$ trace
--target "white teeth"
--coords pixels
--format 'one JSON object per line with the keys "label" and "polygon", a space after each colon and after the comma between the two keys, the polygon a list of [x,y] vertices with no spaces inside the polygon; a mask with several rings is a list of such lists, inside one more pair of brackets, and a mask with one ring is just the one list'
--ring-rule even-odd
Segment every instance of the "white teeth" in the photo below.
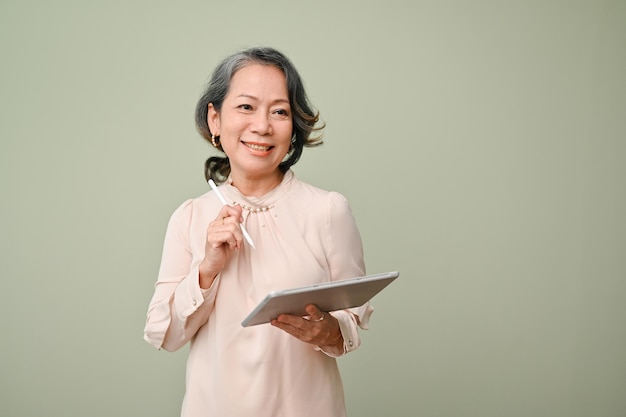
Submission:
{"label": "white teeth", "polygon": [[246,146],[253,150],[260,151],[266,151],[270,149],[270,146],[261,146],[259,145],[246,143]]}

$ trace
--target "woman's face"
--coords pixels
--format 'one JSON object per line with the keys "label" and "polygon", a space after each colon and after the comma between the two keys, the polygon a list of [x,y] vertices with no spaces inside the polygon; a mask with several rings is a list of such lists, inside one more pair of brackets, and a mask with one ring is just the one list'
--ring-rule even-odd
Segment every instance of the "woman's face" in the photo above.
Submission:
{"label": "woman's face", "polygon": [[292,135],[292,117],[285,75],[281,70],[271,65],[252,64],[238,70],[232,77],[228,93],[224,100],[220,113],[216,112],[211,102],[208,111],[208,121],[211,132],[220,137],[221,146],[229,158],[233,178],[243,176],[249,179],[263,179],[283,177],[278,167],[285,157],[290,147]]}

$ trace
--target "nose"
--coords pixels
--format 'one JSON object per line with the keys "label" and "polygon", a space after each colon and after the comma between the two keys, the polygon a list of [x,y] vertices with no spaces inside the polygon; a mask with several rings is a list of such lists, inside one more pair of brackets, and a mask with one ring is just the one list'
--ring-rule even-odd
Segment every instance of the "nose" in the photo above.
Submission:
{"label": "nose", "polygon": [[250,127],[251,132],[257,134],[261,136],[270,135],[272,131],[271,121],[269,115],[262,113],[264,112],[259,112],[255,114]]}

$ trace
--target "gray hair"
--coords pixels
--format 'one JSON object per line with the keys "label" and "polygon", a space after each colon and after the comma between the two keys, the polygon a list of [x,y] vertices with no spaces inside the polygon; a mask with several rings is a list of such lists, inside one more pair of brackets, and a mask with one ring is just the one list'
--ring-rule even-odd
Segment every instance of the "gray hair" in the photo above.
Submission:
{"label": "gray hair", "polygon": [[[195,121],[198,131],[210,143],[212,135],[207,121],[208,107],[210,102],[219,114],[229,89],[231,80],[234,74],[242,68],[252,64],[272,65],[281,70],[285,75],[289,99],[292,110],[293,133],[292,144],[287,157],[279,166],[280,171],[285,172],[300,159],[304,147],[313,147],[323,144],[321,135],[314,137],[310,137],[312,132],[321,130],[324,126],[315,127],[319,119],[319,113],[312,108],[305,91],[303,83],[295,67],[285,55],[275,49],[267,47],[254,47],[236,53],[226,58],[218,64],[213,73],[206,89],[202,95],[196,107]],[[230,173],[230,164],[227,157],[216,156],[208,158],[205,164],[205,179],[213,178],[217,182],[223,182]]]}

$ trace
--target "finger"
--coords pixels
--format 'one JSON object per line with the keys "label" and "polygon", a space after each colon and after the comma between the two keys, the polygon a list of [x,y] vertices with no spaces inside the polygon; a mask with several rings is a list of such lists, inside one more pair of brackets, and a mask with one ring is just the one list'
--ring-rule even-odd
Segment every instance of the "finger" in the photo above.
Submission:
{"label": "finger", "polygon": [[324,319],[324,312],[321,311],[317,306],[313,304],[310,304],[305,307],[305,310],[309,315],[311,321],[320,321]]}
{"label": "finger", "polygon": [[313,335],[301,324],[308,321],[296,316],[291,316],[283,315],[278,318],[271,321],[271,325],[280,329],[302,341],[309,342],[313,339]]}
{"label": "finger", "polygon": [[280,324],[287,326],[290,326],[296,328],[303,328],[307,324],[305,319],[299,316],[287,314],[282,314],[277,317],[276,321]]}
{"label": "finger", "polygon": [[296,315],[281,314],[275,319],[277,327],[279,327],[294,335],[306,337],[312,337],[317,336],[324,326],[320,326],[321,323],[314,321],[307,317],[303,317]]}
{"label": "finger", "polygon": [[221,220],[216,220],[209,225],[207,232],[207,245],[213,249],[217,249],[224,245],[226,245],[231,248],[241,248],[243,245],[243,235],[239,225],[234,223],[227,223],[222,225]]}
{"label": "finger", "polygon": [[233,222],[237,223],[241,223],[243,221],[242,214],[242,210],[241,206],[235,205],[237,206],[224,205],[220,211],[216,219],[223,219],[232,218]]}
{"label": "finger", "polygon": [[213,233],[208,240],[209,245],[214,249],[217,249],[224,245],[226,245],[233,250],[243,240],[240,238],[238,239],[236,235],[236,228],[235,232],[228,230],[217,231]]}
{"label": "finger", "polygon": [[[242,208],[239,206],[229,206],[227,205],[222,207],[215,219],[209,224],[209,229],[212,233],[216,233],[226,231],[230,231],[235,237],[236,246],[240,247],[239,243],[243,244],[243,235],[240,229],[240,224],[243,220],[242,213]],[[229,240],[229,244],[232,246],[233,242]],[[221,239],[225,242],[227,240]]]}
{"label": "finger", "polygon": [[298,316],[281,315],[276,319],[271,321],[272,326],[277,328],[304,342],[319,345],[324,345],[328,332],[324,330],[325,326],[321,326],[317,323],[311,321]]}

